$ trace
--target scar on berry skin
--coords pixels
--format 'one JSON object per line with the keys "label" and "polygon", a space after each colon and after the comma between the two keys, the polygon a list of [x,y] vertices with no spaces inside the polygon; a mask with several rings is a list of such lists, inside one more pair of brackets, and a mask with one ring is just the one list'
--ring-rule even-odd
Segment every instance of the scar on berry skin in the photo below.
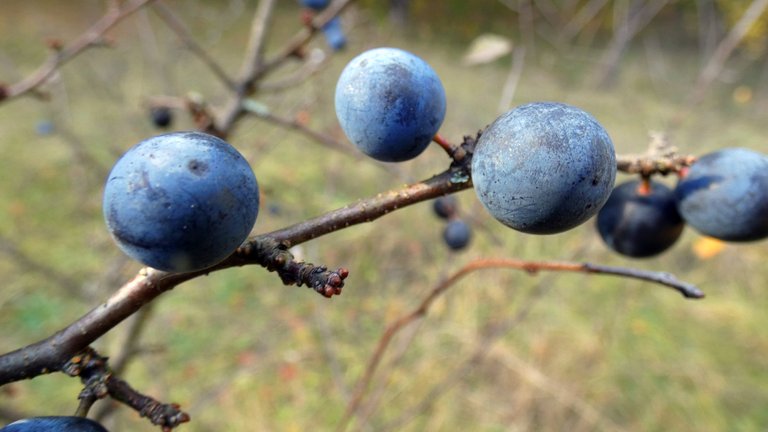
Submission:
{"label": "scar on berry skin", "polygon": [[202,176],[207,172],[208,168],[207,163],[194,159],[189,161],[187,167],[189,171],[198,176]]}

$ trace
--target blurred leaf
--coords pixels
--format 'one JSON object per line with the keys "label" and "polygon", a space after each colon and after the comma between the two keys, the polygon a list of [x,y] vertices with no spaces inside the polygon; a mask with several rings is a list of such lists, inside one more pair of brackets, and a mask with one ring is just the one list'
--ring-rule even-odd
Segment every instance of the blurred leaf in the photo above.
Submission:
{"label": "blurred leaf", "polygon": [[494,61],[512,52],[513,46],[513,42],[508,38],[494,34],[483,34],[473,40],[463,58],[463,64],[471,66],[489,63]]}
{"label": "blurred leaf", "polygon": [[710,259],[722,252],[726,245],[725,243],[717,239],[710,237],[703,237],[695,242],[692,247],[694,254],[700,259],[705,260]]}

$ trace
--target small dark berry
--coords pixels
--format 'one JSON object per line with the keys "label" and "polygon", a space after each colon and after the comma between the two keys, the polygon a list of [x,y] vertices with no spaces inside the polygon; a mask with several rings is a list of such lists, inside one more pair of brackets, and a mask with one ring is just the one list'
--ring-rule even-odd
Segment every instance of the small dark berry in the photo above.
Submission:
{"label": "small dark berry", "polygon": [[465,248],[469,244],[471,237],[471,230],[468,224],[460,219],[453,219],[447,224],[443,233],[444,240],[450,249],[455,250],[460,250]]}
{"label": "small dark berry", "polygon": [[173,116],[172,112],[169,107],[161,106],[156,107],[152,107],[150,111],[150,116],[153,123],[156,127],[161,128],[167,128],[171,125],[173,120]]}
{"label": "small dark berry", "polygon": [[596,224],[603,241],[613,250],[623,255],[638,258],[654,256],[670,248],[679,238],[684,228],[684,223],[676,208],[675,196],[671,190],[663,184],[652,181],[644,183],[639,180],[632,180],[616,187],[605,204],[597,215]]}
{"label": "small dark berry", "polygon": [[455,196],[451,195],[446,195],[435,199],[433,202],[433,210],[436,215],[437,216],[442,219],[449,219],[455,216],[457,211],[458,202]]}

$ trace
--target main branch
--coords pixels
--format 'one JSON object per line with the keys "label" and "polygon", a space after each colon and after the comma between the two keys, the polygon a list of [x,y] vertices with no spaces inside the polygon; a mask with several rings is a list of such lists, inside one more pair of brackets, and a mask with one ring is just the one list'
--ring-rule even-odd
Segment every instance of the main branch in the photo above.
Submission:
{"label": "main branch", "polygon": [[[279,230],[249,238],[236,252],[216,266],[195,272],[176,274],[150,269],[144,269],[103,304],[92,310],[66,328],[43,340],[0,357],[0,385],[57,371],[73,356],[152,300],[184,282],[212,272],[238,266],[257,264],[277,273],[286,285],[306,285],[326,297],[340,294],[349,271],[343,268],[333,271],[324,267],[295,261],[287,248],[350,226],[375,220],[400,208],[472,187],[470,172],[471,156],[475,143],[475,138],[466,136],[461,146],[465,155],[460,161],[454,161],[449,169],[426,180],[365,199],[315,218]],[[700,298],[704,295],[694,286],[678,281],[671,274],[589,264],[516,261],[519,267],[529,271],[548,270],[611,274],[653,282],[675,289],[688,298]],[[506,260],[506,266],[510,267],[512,260]],[[499,264],[491,261],[492,267]]]}

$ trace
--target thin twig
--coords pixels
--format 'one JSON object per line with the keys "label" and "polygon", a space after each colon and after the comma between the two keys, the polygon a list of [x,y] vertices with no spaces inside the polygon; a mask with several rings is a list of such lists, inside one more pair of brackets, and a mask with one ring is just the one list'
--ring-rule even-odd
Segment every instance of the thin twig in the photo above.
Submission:
{"label": "thin twig", "polygon": [[155,0],[133,0],[121,9],[110,8],[98,21],[85,32],[69,44],[53,51],[49,57],[38,69],[18,83],[4,87],[0,93],[0,101],[6,102],[36,89],[52,76],[63,65],[87,49],[99,45],[105,33],[125,18]]}
{"label": "thin twig", "polygon": [[[128,364],[135,356],[140,351],[136,348],[139,342],[154,309],[150,303],[138,311],[134,314],[127,330],[120,344],[120,351],[115,355],[111,357],[111,370],[113,374],[119,376],[123,374]],[[115,404],[102,404],[92,417],[94,419],[101,422],[112,413],[119,406]]]}
{"label": "thin twig", "polygon": [[687,109],[679,113],[672,119],[670,127],[678,126],[690,113],[692,108],[701,102],[717,77],[721,74],[728,59],[743,40],[752,26],[763,14],[768,7],[768,0],[753,0],[737,22],[719,44],[700,73],[693,88],[688,96],[686,103]]}
{"label": "thin twig", "polygon": [[195,41],[190,32],[184,24],[175,14],[172,10],[162,3],[158,1],[152,8],[156,13],[177,36],[186,47],[201,60],[222,83],[227,88],[232,91],[236,91],[236,84],[216,60],[208,54],[206,50],[199,44]]}
{"label": "thin twig", "polygon": [[308,25],[296,34],[271,58],[265,61],[259,73],[262,75],[267,73],[283,64],[310,41],[314,34],[355,1],[356,0],[334,0],[324,11],[316,15]]}
{"label": "thin twig", "polygon": [[365,158],[366,156],[327,134],[322,133],[308,127],[295,119],[285,118],[266,111],[249,111],[249,113],[255,117],[288,129],[296,131],[320,144],[325,148],[345,154],[359,160]]}
{"label": "thin twig", "polygon": [[651,131],[648,148],[644,154],[640,155],[626,155],[617,157],[617,170],[630,174],[638,174],[646,178],[658,174],[662,175],[675,174],[679,174],[685,169],[693,164],[697,158],[691,155],[682,155],[678,153],[678,149],[670,144],[667,136],[664,132]]}
{"label": "thin twig", "polygon": [[263,48],[266,23],[274,5],[274,0],[262,0],[260,3],[252,23],[248,46],[239,77],[236,84],[237,92],[228,103],[215,125],[219,136],[225,136],[230,132],[236,121],[246,113],[242,102],[257,89],[261,79],[291,58],[295,58],[301,50],[311,39],[315,33],[355,0],[337,0],[331,3],[324,11],[313,18],[309,25],[303,28],[283,46],[273,58],[267,60],[263,59]]}
{"label": "thin twig", "polygon": [[433,289],[422,301],[417,307],[388,326],[381,337],[362,377],[358,382],[354,391],[353,396],[340,423],[339,430],[344,430],[353,414],[358,408],[368,390],[371,381],[393,337],[403,328],[424,317],[435,300],[464,277],[479,270],[494,269],[510,269],[523,270],[532,274],[542,271],[569,272],[613,275],[643,280],[660,284],[678,291],[686,298],[699,299],[704,297],[704,293],[694,286],[678,280],[670,273],[648,271],[635,269],[586,263],[547,261],[532,261],[513,259],[478,259],[467,264],[451,275]]}
{"label": "thin twig", "polygon": [[305,55],[306,60],[299,69],[289,75],[281,77],[278,79],[260,83],[259,89],[262,93],[267,92],[278,92],[294,88],[307,80],[323,69],[323,67],[331,57],[321,49],[316,48]]}
{"label": "thin twig", "polygon": [[95,401],[109,396],[113,399],[131,407],[143,417],[147,417],[154,425],[161,426],[164,432],[169,432],[174,428],[190,420],[189,415],[180,409],[179,405],[172,403],[168,404],[160,402],[133,389],[128,383],[121,379],[110,369],[107,358],[101,355],[90,346],[72,356],[62,368],[62,372],[73,377],[79,377],[85,386],[79,395],[80,403],[76,415],[85,416]]}
{"label": "thin twig", "polygon": [[251,30],[238,79],[235,85],[236,94],[232,96],[216,126],[216,127],[224,137],[228,134],[236,122],[244,113],[243,100],[254,91],[259,78],[258,74],[261,68],[268,23],[275,4],[275,0],[261,0],[254,15],[251,25]]}

